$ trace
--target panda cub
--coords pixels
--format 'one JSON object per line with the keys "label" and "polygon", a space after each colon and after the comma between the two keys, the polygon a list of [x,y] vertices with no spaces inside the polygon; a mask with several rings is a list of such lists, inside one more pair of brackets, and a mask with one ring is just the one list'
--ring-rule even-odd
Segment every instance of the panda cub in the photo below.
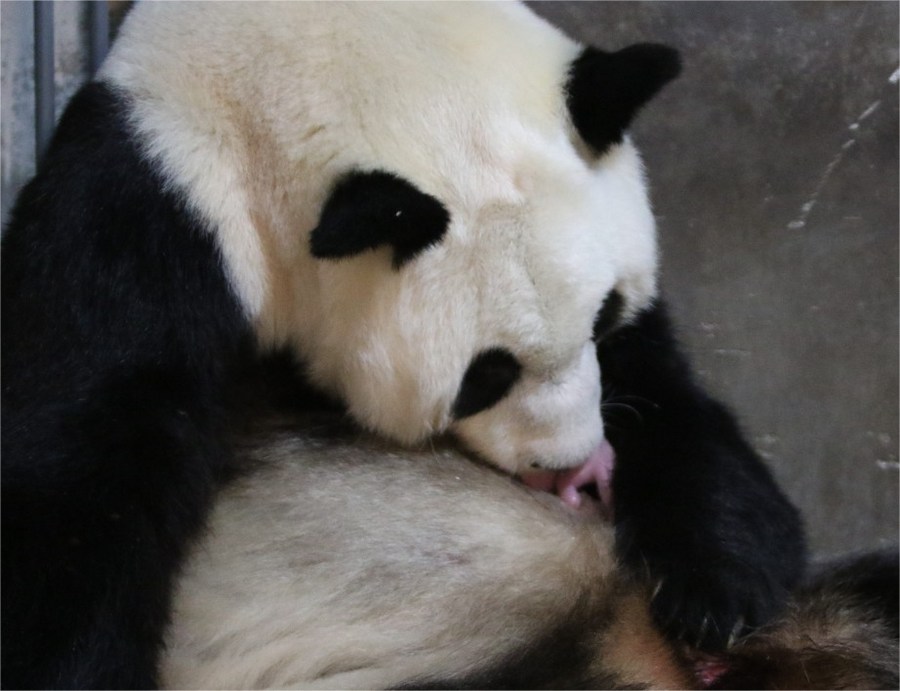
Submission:
{"label": "panda cub", "polygon": [[[406,445],[447,433],[499,469],[577,500],[579,483],[594,478],[606,485],[614,448],[615,546],[623,561],[659,582],[652,615],[667,632],[713,650],[772,617],[801,573],[805,549],[800,521],[727,412],[693,383],[656,293],[656,236],[639,157],[626,132],[634,115],[680,68],[674,50],[646,43],[611,52],[574,43],[519,4],[221,3],[141,3],[130,13],[97,79],[78,92],[64,112],[49,151],[14,207],[2,251],[2,579],[2,683],[16,687],[154,686],[175,573],[204,521],[233,453],[228,435],[252,404],[261,362],[287,348],[304,379],[295,396],[318,406],[319,392],[338,400],[361,426]],[[601,399],[628,401],[634,416],[601,415]]]}
{"label": "panda cub", "polygon": [[793,592],[788,611],[723,652],[705,653],[664,638],[653,623],[647,606],[653,586],[619,568],[613,553],[613,528],[598,517],[603,507],[586,497],[576,511],[548,493],[533,491],[482,464],[473,463],[446,441],[409,451],[364,434],[337,415],[314,414],[268,420],[238,442],[238,476],[218,497],[206,534],[188,559],[176,589],[174,609],[161,671],[162,685],[176,689],[265,688],[756,688],[897,688],[897,554],[873,554],[825,569]]}

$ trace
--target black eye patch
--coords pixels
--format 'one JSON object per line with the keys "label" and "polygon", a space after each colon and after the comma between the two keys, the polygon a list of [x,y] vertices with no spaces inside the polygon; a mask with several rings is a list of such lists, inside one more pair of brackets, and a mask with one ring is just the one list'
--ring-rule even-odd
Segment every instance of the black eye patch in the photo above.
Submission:
{"label": "black eye patch", "polygon": [[458,419],[470,416],[489,408],[498,402],[505,396],[520,377],[522,368],[514,356],[503,348],[493,348],[482,352],[472,360],[462,380],[453,408],[453,416]]}
{"label": "black eye patch", "polygon": [[593,326],[593,341],[598,342],[612,331],[620,319],[624,306],[624,300],[621,294],[616,290],[612,290],[607,295],[602,305],[595,318]]}
{"label": "black eye patch", "polygon": [[310,248],[312,255],[321,259],[341,259],[386,245],[392,247],[394,269],[399,268],[418,254],[441,240],[450,222],[450,214],[440,202],[400,177],[384,171],[353,172],[339,181],[324,205],[318,226],[310,234]]}

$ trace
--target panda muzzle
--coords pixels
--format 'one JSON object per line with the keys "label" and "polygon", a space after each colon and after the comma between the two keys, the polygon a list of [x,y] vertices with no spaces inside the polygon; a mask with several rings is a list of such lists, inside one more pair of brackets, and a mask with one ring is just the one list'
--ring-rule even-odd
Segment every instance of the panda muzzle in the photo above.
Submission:
{"label": "panda muzzle", "polygon": [[524,485],[536,490],[555,493],[566,505],[576,509],[581,506],[584,496],[584,490],[594,487],[601,502],[605,515],[611,519],[613,510],[613,502],[611,481],[615,460],[615,453],[608,441],[604,439],[596,447],[582,465],[562,471],[545,470],[523,473],[520,478]]}

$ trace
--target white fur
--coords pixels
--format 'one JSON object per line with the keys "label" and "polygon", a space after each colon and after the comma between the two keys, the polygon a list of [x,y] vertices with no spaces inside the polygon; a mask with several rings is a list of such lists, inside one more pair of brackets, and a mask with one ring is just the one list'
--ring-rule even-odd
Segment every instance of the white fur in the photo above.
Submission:
{"label": "white fur", "polygon": [[[596,363],[585,355],[593,319],[607,291],[618,287],[631,315],[651,300],[655,290],[655,231],[638,155],[629,140],[597,160],[586,158],[568,117],[563,90],[569,65],[581,48],[520,5],[507,3],[147,3],[134,8],[100,76],[135,99],[134,122],[148,152],[209,222],[218,241],[231,282],[264,345],[293,344],[319,384],[342,397],[360,423],[407,443],[452,430],[491,461],[515,473],[536,459],[549,468],[579,463],[602,436]],[[313,260],[308,250],[309,234],[337,177],[353,169],[394,172],[442,202],[453,219],[444,240],[395,272],[387,248],[336,262]],[[524,365],[524,377],[500,406],[461,422],[453,421],[450,409],[469,361],[482,349],[498,346],[508,348]]]}
{"label": "white fur", "polygon": [[[649,616],[650,589],[614,563],[612,527],[594,516],[589,499],[577,513],[549,494],[534,492],[501,473],[473,463],[447,446],[413,452],[395,448],[320,416],[286,421],[280,432],[271,428],[240,444],[250,472],[223,491],[210,519],[208,535],[193,549],[178,584],[160,677],[163,688],[262,688],[365,689],[501,682],[492,672],[521,669],[538,660],[549,676],[533,682],[552,688],[697,688],[697,661],[681,642],[665,640]],[[800,589],[784,616],[735,645],[720,664],[771,679],[770,688],[793,688],[805,678],[812,688],[896,688],[897,642],[882,607],[854,596],[852,582],[862,562]]]}
{"label": "white fur", "polygon": [[571,513],[554,497],[531,492],[498,473],[475,465],[448,449],[401,453],[365,439],[334,441],[309,440],[307,435],[269,435],[254,456],[266,464],[223,493],[211,518],[209,535],[188,563],[178,588],[162,673],[163,686],[171,688],[385,688],[408,681],[459,677],[501,662],[510,654],[574,614],[591,617],[613,593],[617,582],[611,555],[612,531],[591,513]]}

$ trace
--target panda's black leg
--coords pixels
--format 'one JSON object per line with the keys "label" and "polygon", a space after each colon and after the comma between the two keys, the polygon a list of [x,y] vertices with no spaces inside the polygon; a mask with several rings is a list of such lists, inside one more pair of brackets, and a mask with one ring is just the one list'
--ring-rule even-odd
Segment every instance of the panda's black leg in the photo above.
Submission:
{"label": "panda's black leg", "polygon": [[[5,688],[153,688],[156,684],[156,665],[169,612],[172,581],[189,538],[199,530],[211,500],[225,451],[215,440],[213,407],[199,404],[204,396],[184,373],[170,374],[154,369],[99,389],[87,402],[71,407],[65,421],[13,413],[4,418],[4,458],[32,459],[31,463],[4,464],[2,503],[2,643],[2,683]],[[6,426],[45,425],[45,438],[14,434]]]}
{"label": "panda's black leg", "polygon": [[608,438],[616,451],[617,463],[613,479],[617,550],[627,564],[652,578],[655,587],[652,609],[656,620],[669,634],[703,648],[717,649],[747,630],[762,624],[777,612],[802,574],[805,562],[805,542],[800,517],[744,437],[730,411],[699,389],[676,343],[664,306],[659,302],[597,345],[604,391],[604,416]]}
{"label": "panda's black leg", "polygon": [[212,229],[191,210],[157,164],[145,158],[143,141],[134,131],[130,100],[103,83],[91,82],[70,100],[35,178],[22,190],[3,237],[0,301],[2,305],[2,589],[2,685],[11,688],[149,688],[155,684],[155,667],[168,614],[171,585],[191,537],[201,528],[226,457],[229,410],[244,398],[232,388],[256,355],[251,329],[226,275]]}

